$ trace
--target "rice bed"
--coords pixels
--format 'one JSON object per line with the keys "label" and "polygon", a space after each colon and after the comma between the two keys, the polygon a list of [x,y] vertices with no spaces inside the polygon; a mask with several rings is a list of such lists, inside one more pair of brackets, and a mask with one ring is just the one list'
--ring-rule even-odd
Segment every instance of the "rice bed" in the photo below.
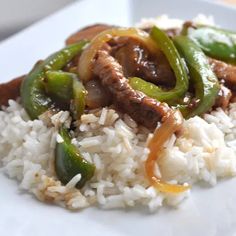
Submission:
{"label": "rice bed", "polygon": [[[62,123],[66,122],[70,123],[70,117],[68,112],[60,112],[50,118],[51,126],[42,117],[41,120],[30,120],[21,105],[14,101],[9,101],[9,106],[0,112],[0,160],[5,173],[10,177],[19,180],[20,188],[33,194],[41,201],[53,202],[57,204],[74,210],[83,208],[95,204],[103,208],[117,208],[132,207],[136,205],[143,205],[154,211],[164,204],[171,205],[178,205],[190,192],[177,195],[171,195],[160,193],[150,186],[145,175],[144,164],[149,151],[146,146],[149,139],[152,135],[145,127],[140,127],[127,115],[121,115],[111,108],[104,108],[83,115],[77,124],[77,128],[73,133],[73,144],[79,148],[84,157],[96,165],[96,171],[94,176],[83,189],[79,190],[74,187],[80,179],[80,175],[75,176],[65,187],[56,178],[54,167],[54,151],[56,142],[60,137],[57,132],[57,127]],[[203,119],[197,116],[184,122],[182,135],[177,138],[174,134],[165,145],[165,149],[160,156],[156,170],[157,174],[171,183],[192,184],[199,181],[203,181],[213,187],[217,182],[217,178],[236,175],[236,144],[235,140],[236,132],[236,104],[231,104],[229,110],[225,112],[220,108],[210,114],[206,114]]]}

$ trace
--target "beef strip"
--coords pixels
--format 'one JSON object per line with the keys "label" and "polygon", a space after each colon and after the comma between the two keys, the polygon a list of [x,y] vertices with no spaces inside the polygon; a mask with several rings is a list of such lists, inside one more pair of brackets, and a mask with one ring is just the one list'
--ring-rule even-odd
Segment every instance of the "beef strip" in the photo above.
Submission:
{"label": "beef strip", "polygon": [[115,26],[113,26],[105,24],[96,24],[84,28],[73,34],[66,40],[66,45],[72,44],[84,39],[88,40],[92,40],[95,36],[103,31],[111,28]]}
{"label": "beef strip", "polygon": [[232,93],[231,90],[226,87],[225,87],[222,83],[217,97],[215,102],[214,107],[221,107],[222,109],[226,109],[228,106],[232,97]]}
{"label": "beef strip", "polygon": [[0,106],[5,105],[5,107],[8,103],[8,100],[11,99],[15,99],[20,96],[20,87],[22,82],[25,77],[26,76],[21,76],[19,77],[14,79],[6,83],[0,84]]}
{"label": "beef strip", "polygon": [[131,88],[126,77],[125,77],[121,66],[107,51],[101,50],[97,53],[97,57],[93,64],[93,71],[96,76],[98,76],[103,86],[107,88],[111,92],[113,101],[117,108],[130,115],[134,120],[143,125],[149,128],[155,128],[158,121],[164,120],[168,115],[171,110],[167,104],[158,102],[157,100],[148,97],[141,92],[136,91]]}
{"label": "beef strip", "polygon": [[234,87],[233,90],[236,86],[236,66],[231,65],[221,61],[215,59],[209,58],[209,62],[212,68],[212,69],[216,75],[219,80],[223,80],[227,86],[231,87],[230,88]]}
{"label": "beef strip", "polygon": [[235,95],[234,91],[236,90],[236,66],[231,65],[221,61],[215,59],[209,58],[209,62],[213,71],[217,77],[221,84],[221,87],[217,98],[214,107],[221,107],[224,109],[228,106],[232,99],[235,100]]}
{"label": "beef strip", "polygon": [[117,40],[115,49],[112,54],[117,60],[121,65],[123,69],[125,77],[130,77],[134,76],[142,78],[158,85],[162,85],[169,88],[173,87],[175,84],[175,77],[174,73],[171,68],[168,61],[165,56],[160,50],[155,53],[155,55],[152,55],[145,46],[139,40],[132,38],[121,38]]}

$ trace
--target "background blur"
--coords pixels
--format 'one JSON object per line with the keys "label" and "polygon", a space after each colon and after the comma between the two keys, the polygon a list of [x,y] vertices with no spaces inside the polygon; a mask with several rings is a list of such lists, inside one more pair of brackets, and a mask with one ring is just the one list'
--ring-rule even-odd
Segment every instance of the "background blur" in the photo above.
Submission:
{"label": "background blur", "polygon": [[15,33],[31,24],[36,21],[56,11],[70,3],[74,2],[76,0],[0,0],[0,41]]}
{"label": "background blur", "polygon": [[[0,41],[4,39],[26,27],[36,21],[60,9],[76,0],[0,0]],[[214,1],[236,7],[236,0],[207,0],[210,1]],[[173,1],[179,1],[175,0]],[[148,0],[147,1],[148,4]]]}

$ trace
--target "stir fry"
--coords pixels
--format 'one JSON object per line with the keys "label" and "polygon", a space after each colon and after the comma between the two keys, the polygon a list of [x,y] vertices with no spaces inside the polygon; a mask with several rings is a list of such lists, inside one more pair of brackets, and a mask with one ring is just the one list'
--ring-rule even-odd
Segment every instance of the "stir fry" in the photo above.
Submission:
{"label": "stir fry", "polygon": [[[79,120],[82,114],[92,109],[111,105],[121,112],[126,113],[139,124],[149,129],[154,135],[147,145],[150,151],[145,166],[146,175],[149,182],[160,192],[175,193],[186,191],[190,186],[175,185],[167,183],[156,175],[157,160],[166,142],[172,135],[181,131],[183,120],[197,115],[200,116],[218,107],[226,108],[235,93],[236,75],[236,33],[221,29],[202,25],[196,25],[191,22],[186,22],[181,30],[164,31],[155,26],[150,29],[124,28],[106,25],[94,25],[83,29],[73,35],[66,40],[67,46],[44,60],[37,62],[29,74],[0,86],[1,99],[0,104],[5,106],[9,98],[15,99],[19,94],[23,105],[31,119],[36,119],[44,113],[50,111],[52,114],[60,110],[69,110],[74,121]],[[57,141],[55,153],[55,169],[58,179],[64,184],[68,183],[75,175],[81,174],[81,178],[76,187],[81,188],[94,176],[95,166],[83,157],[77,147],[73,145],[71,134],[73,130],[73,125],[68,129],[63,125],[58,129],[61,140]]]}

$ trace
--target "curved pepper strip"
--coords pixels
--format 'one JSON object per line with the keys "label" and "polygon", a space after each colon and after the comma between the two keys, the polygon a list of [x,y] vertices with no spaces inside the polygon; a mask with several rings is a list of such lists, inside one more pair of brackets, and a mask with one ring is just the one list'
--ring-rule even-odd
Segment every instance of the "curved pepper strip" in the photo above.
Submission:
{"label": "curved pepper strip", "polygon": [[76,74],[60,71],[47,71],[46,73],[45,86],[47,92],[53,99],[56,103],[60,105],[60,104],[71,105],[72,107],[74,118],[77,119],[84,113],[85,105],[85,97],[87,93],[87,92],[83,85],[79,80]]}
{"label": "curved pepper strip", "polygon": [[69,133],[67,129],[61,127],[59,133],[62,139],[62,142],[57,142],[56,146],[55,155],[55,168],[58,179],[64,184],[67,184],[75,175],[80,174],[81,174],[81,178],[79,182],[77,183],[76,187],[78,188],[82,188],[86,182],[92,178],[94,174],[95,170],[95,166],[91,163],[85,160],[82,156],[79,151],[71,142],[71,138]]}
{"label": "curved pepper strip", "polygon": [[166,193],[178,194],[187,190],[191,187],[189,186],[169,184],[165,182],[155,174],[155,169],[157,162],[157,160],[163,150],[163,147],[166,142],[173,134],[181,129],[183,121],[183,118],[181,114],[178,110],[176,110],[171,113],[163,123],[160,127],[155,130],[153,137],[148,144],[148,149],[149,147],[150,152],[147,159],[145,163],[145,168],[147,176],[149,181],[158,191]]}
{"label": "curved pepper strip", "polygon": [[186,107],[179,107],[182,112],[184,113],[186,118],[197,115],[199,115],[207,111],[214,105],[217,95],[219,91],[220,87],[218,80],[212,70],[205,55],[195,42],[186,36],[176,36],[173,40],[178,50],[183,57],[186,61],[189,71],[190,78],[193,82],[194,87],[195,91],[195,96],[198,101],[197,106],[193,109]]}
{"label": "curved pepper strip", "polygon": [[186,67],[183,61],[173,43],[167,35],[161,30],[154,26],[151,31],[150,35],[158,47],[163,51],[169,62],[175,74],[176,78],[176,84],[174,88],[168,91],[166,91],[151,83],[136,77],[129,78],[129,83],[133,89],[138,90],[153,98],[157,99],[158,101],[165,102],[176,100],[181,97],[186,93],[188,89],[189,81],[188,76],[186,71]]}
{"label": "curved pepper strip", "polygon": [[236,33],[234,32],[229,31],[213,27],[205,26],[197,26],[197,29],[188,29],[187,31],[187,35],[197,43],[204,52],[205,53],[209,56],[223,61],[231,63],[236,64]]}
{"label": "curved pepper strip", "polygon": [[72,107],[75,112],[74,111],[74,115],[75,119],[81,118],[80,117],[84,112],[85,107],[86,105],[86,101],[85,99],[87,94],[87,90],[86,90],[81,82],[77,79],[73,79],[73,98]]}
{"label": "curved pepper strip", "polygon": [[69,46],[65,48],[60,51],[55,53],[49,57],[44,61],[36,65],[32,70],[26,77],[23,82],[21,88],[21,97],[23,106],[27,112],[31,119],[35,119],[41,114],[54,106],[52,99],[46,95],[43,82],[45,77],[45,72],[51,70],[59,70],[62,68],[78,54],[82,51],[87,42],[82,40],[81,42]]}
{"label": "curved pepper strip", "polygon": [[82,81],[87,81],[91,79],[92,77],[92,64],[95,56],[105,43],[109,42],[112,38],[117,37],[129,37],[137,39],[145,45],[148,49],[150,51],[154,54],[158,47],[153,41],[150,37],[148,33],[139,29],[135,28],[111,28],[100,33],[94,38],[92,40],[90,44],[86,48],[81,55],[78,66],[78,72],[79,76]]}

